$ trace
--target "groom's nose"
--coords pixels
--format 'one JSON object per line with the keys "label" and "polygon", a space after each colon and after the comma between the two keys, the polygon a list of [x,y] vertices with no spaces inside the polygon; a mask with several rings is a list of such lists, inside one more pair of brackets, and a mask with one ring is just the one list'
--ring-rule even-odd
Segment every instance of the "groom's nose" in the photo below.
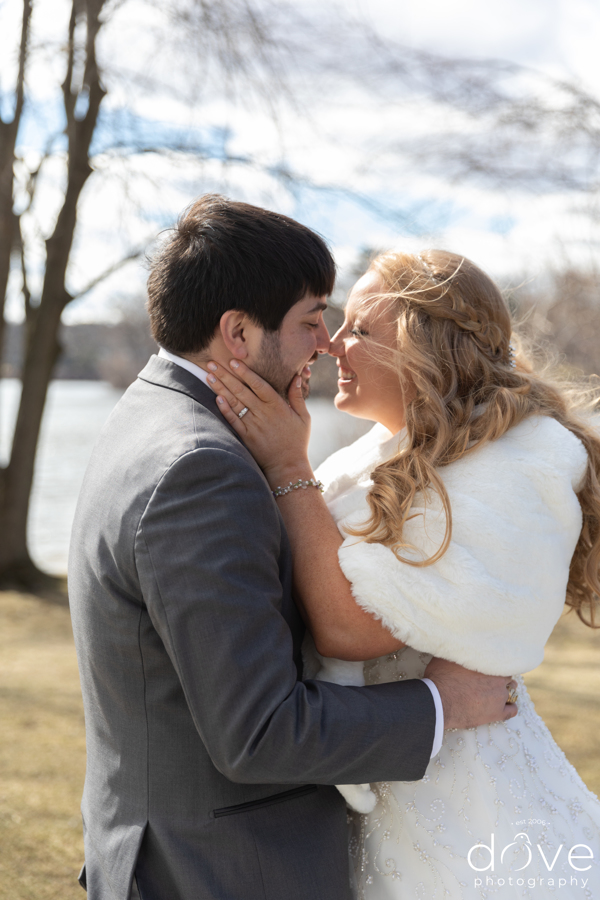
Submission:
{"label": "groom's nose", "polygon": [[317,329],[317,354],[323,354],[328,352],[330,341],[330,336],[327,327],[322,319],[321,320]]}

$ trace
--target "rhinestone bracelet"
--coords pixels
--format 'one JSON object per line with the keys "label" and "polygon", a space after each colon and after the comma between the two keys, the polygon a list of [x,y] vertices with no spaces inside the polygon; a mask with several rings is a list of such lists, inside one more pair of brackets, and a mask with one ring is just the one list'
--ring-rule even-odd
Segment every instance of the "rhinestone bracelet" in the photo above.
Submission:
{"label": "rhinestone bracelet", "polygon": [[295,483],[290,481],[288,486],[284,488],[282,487],[277,487],[272,493],[274,497],[279,497],[301,488],[304,489],[311,486],[316,487],[322,494],[325,488],[321,481],[317,481],[313,479],[305,480],[300,479]]}

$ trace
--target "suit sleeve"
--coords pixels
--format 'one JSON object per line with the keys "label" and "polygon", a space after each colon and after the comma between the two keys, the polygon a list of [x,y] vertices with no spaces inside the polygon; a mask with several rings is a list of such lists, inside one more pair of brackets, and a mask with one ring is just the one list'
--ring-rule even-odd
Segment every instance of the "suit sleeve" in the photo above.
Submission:
{"label": "suit sleeve", "polygon": [[216,767],[233,782],[321,783],[326,784],[421,779],[429,762],[435,729],[435,708],[429,688],[419,680],[365,687],[344,687],[315,681],[299,682],[293,659],[291,630],[281,613],[282,593],[278,561],[283,527],[263,477],[252,461],[226,449],[197,448],[177,460],[166,472],[154,492],[141,519],[136,538],[136,563],[148,611],[176,670],[197,729]]}

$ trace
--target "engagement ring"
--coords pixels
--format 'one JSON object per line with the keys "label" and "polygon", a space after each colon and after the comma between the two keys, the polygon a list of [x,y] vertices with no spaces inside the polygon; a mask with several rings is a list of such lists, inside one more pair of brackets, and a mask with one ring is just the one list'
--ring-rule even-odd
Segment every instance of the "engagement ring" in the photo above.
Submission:
{"label": "engagement ring", "polygon": [[249,410],[249,408],[248,407],[244,407],[239,413],[238,416],[241,420]]}

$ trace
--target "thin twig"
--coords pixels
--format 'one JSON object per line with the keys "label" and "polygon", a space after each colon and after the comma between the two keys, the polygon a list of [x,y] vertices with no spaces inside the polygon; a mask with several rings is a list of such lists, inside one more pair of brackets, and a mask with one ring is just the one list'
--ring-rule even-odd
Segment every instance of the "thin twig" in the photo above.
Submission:
{"label": "thin twig", "polygon": [[73,300],[79,299],[89,292],[95,287],[130,262],[141,257],[145,251],[145,246],[133,250],[127,255],[90,281],[84,288],[77,292],[69,294]]}

